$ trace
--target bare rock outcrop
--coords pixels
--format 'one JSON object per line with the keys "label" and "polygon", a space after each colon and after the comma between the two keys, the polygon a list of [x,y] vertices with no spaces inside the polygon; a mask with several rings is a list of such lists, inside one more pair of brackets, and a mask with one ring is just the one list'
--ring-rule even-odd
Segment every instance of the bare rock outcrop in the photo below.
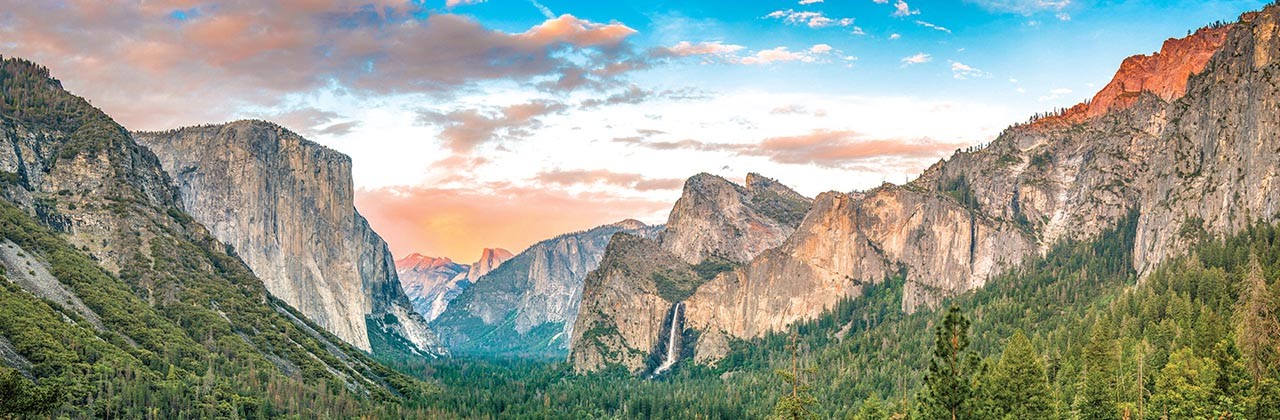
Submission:
{"label": "bare rock outcrop", "polygon": [[311,142],[279,126],[261,121],[239,121],[227,124],[199,126],[161,132],[135,133],[134,137],[154,152],[179,189],[184,208],[219,240],[229,245],[265,283],[269,291],[321,326],[360,349],[371,351],[370,332],[391,333],[410,341],[419,353],[440,353],[439,343],[409,302],[400,285],[393,260],[386,245],[354,207],[350,157]]}

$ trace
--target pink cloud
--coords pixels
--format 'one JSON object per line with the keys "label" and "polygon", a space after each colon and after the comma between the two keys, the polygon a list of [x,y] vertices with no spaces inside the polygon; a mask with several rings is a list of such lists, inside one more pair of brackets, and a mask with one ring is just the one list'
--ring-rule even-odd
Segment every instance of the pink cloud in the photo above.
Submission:
{"label": "pink cloud", "polygon": [[547,184],[554,184],[562,186],[600,184],[609,185],[642,191],[661,190],[677,190],[682,187],[684,180],[672,178],[656,179],[649,179],[640,174],[626,173],[620,173],[602,169],[596,170],[554,170],[538,174],[534,180]]}
{"label": "pink cloud", "polygon": [[[47,66],[71,91],[86,97],[131,129],[164,129],[179,125],[228,120],[245,106],[266,107],[278,105],[284,96],[330,86],[334,83],[355,93],[446,93],[482,80],[527,80],[560,77],[563,72],[579,71],[598,82],[644,65],[637,63],[621,64],[633,59],[624,41],[636,31],[618,22],[598,23],[567,15],[551,18],[522,32],[510,33],[490,29],[466,16],[428,12],[411,3],[396,1],[292,0],[276,2],[245,0],[209,3],[178,0],[141,2],[119,1],[33,2],[8,2],[0,19],[0,53],[30,59]],[[428,13],[424,20],[413,17]]]}

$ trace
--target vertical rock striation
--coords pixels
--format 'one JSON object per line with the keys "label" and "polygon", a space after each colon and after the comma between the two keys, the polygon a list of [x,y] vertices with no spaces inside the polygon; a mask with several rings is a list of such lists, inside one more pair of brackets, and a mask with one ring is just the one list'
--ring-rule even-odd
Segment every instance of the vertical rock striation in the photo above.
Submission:
{"label": "vertical rock striation", "polygon": [[[754,173],[747,175],[745,187],[719,177],[703,173],[686,180],[682,195],[669,215],[667,227],[657,242],[619,235],[610,244],[601,267],[590,275],[585,285],[583,303],[574,331],[571,360],[578,371],[596,370],[612,363],[622,364],[635,374],[654,370],[660,349],[654,346],[673,306],[687,299],[698,286],[712,279],[728,278],[724,274],[781,244],[796,231],[813,202],[774,180]],[[695,305],[702,304],[695,296],[681,309],[690,326],[705,328],[709,320],[691,318]],[[765,313],[750,316],[771,316]]]}
{"label": "vertical rock striation", "polygon": [[[839,300],[859,296],[863,285],[897,275],[906,276],[903,310],[937,305],[941,300],[984,285],[987,279],[1065,240],[1089,240],[1130,217],[1136,217],[1136,242],[1131,258],[1140,276],[1163,260],[1183,252],[1191,241],[1206,234],[1234,234],[1255,220],[1273,220],[1280,211],[1280,65],[1279,8],[1271,5],[1262,11],[1243,15],[1238,23],[1202,29],[1186,38],[1167,40],[1157,54],[1126,58],[1114,79],[1089,102],[1009,128],[987,146],[960,151],[926,170],[919,178],[904,186],[886,185],[866,192],[821,194],[794,233],[730,271],[717,274],[684,302],[687,326],[698,331],[696,359],[710,363],[725,353],[730,338],[751,338],[821,314]],[[727,236],[714,220],[723,214],[727,220],[744,213],[730,205],[682,198],[681,212],[701,217],[695,233],[673,243],[678,255],[688,261],[704,257]],[[585,354],[572,358],[580,369],[595,369],[609,363],[633,364],[622,352]],[[689,231],[672,222],[667,236]],[[662,317],[656,314],[632,315],[645,321]],[[598,305],[604,309],[615,303],[606,300]]]}
{"label": "vertical rock striation", "polygon": [[354,208],[350,157],[311,142],[277,125],[260,121],[239,121],[227,124],[192,127],[162,132],[134,133],[137,140],[151,149],[179,188],[184,207],[217,238],[230,246],[264,282],[272,294],[294,307],[322,327],[364,351],[371,351],[370,333],[393,334],[410,342],[418,352],[439,353],[437,340],[411,306],[400,285],[387,245]]}
{"label": "vertical rock striation", "polygon": [[451,350],[462,353],[490,355],[515,355],[531,357],[563,357],[567,349],[582,298],[583,282],[587,275],[598,266],[611,236],[620,232],[652,238],[662,230],[662,226],[648,226],[633,219],[580,232],[567,234],[535,244],[480,278],[451,302],[445,312],[431,324],[440,334]]}

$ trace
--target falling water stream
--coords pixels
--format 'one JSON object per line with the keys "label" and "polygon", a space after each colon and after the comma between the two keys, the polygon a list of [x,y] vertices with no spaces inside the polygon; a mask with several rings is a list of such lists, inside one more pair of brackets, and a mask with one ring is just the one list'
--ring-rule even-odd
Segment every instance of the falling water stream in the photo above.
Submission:
{"label": "falling water stream", "polygon": [[655,377],[670,369],[679,360],[680,346],[679,340],[681,336],[680,319],[683,309],[683,302],[679,302],[672,308],[671,317],[671,324],[668,331],[668,340],[665,357],[663,361],[653,372],[650,377]]}

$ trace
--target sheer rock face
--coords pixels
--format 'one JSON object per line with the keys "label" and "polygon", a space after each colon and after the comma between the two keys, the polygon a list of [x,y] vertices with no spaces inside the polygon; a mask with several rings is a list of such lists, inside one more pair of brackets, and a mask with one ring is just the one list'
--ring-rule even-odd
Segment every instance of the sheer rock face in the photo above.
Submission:
{"label": "sheer rock face", "polygon": [[908,283],[903,304],[905,310],[983,285],[988,277],[1010,267],[1035,249],[1032,239],[1015,226],[981,216],[950,197],[893,186],[885,186],[864,194],[823,193],[815,200],[813,209],[794,235],[779,247],[765,252],[741,268],[720,275],[700,287],[686,303],[686,320],[690,327],[702,332],[695,356],[701,361],[713,361],[724,355],[726,338],[753,338],[825,312],[841,300],[861,294],[863,286],[905,271],[913,281]]}
{"label": "sheer rock face", "polygon": [[[753,173],[747,176],[745,188],[711,174],[699,174],[686,181],[683,193],[670,214],[666,230],[657,242],[617,236],[613,239],[621,244],[610,243],[604,259],[614,264],[592,274],[585,286],[583,305],[573,331],[596,330],[584,335],[575,333],[570,357],[579,371],[598,369],[609,363],[621,363],[637,374],[645,368],[645,362],[657,348],[653,345],[672,305],[687,298],[697,286],[708,280],[696,273],[695,266],[706,270],[710,264],[722,265],[729,270],[782,243],[795,232],[813,202],[774,180]],[[712,287],[723,292],[725,301],[691,298],[685,309],[689,325],[704,329],[713,322],[738,322],[711,318],[710,313],[728,314],[754,305],[736,306],[722,310],[708,309],[713,305],[733,305],[736,298],[728,295],[730,286]],[[704,304],[698,319],[688,318],[690,305]],[[689,293],[670,293],[671,284],[686,285]],[[655,282],[655,274],[665,279],[666,286],[660,288]],[[732,274],[720,276],[716,281],[731,282]],[[752,323],[770,314],[752,314]]]}
{"label": "sheer rock face", "polygon": [[591,272],[585,281],[582,303],[582,309],[573,332],[573,350],[570,359],[576,371],[582,372],[598,370],[610,363],[620,363],[635,375],[649,368],[650,355],[660,350],[661,334],[671,320],[667,316],[673,304],[683,299],[698,283],[697,276],[690,267],[673,254],[661,248],[656,241],[626,234],[613,235],[599,268]]}
{"label": "sheer rock face", "polygon": [[354,208],[349,157],[306,140],[282,127],[259,121],[240,121],[222,125],[201,126],[154,133],[135,133],[135,138],[155,153],[180,190],[183,205],[194,218],[207,227],[216,238],[232,247],[275,295],[330,332],[365,351],[370,351],[370,328],[375,328],[404,337],[421,352],[439,352],[437,340],[411,306],[399,284],[393,260],[385,243]]}
{"label": "sheer rock face", "polygon": [[598,266],[611,236],[619,231],[653,239],[662,230],[662,226],[648,226],[633,219],[580,232],[564,235],[535,244],[480,278],[451,302],[447,309],[433,324],[451,350],[462,353],[543,357],[561,357],[565,355],[578,313],[583,291],[583,279]]}
{"label": "sheer rock face", "polygon": [[696,264],[711,256],[722,257],[735,262],[746,262],[763,251],[777,246],[791,234],[809,207],[811,200],[773,180],[756,174],[748,174],[745,188],[716,176],[704,173],[695,176],[686,181],[681,198],[677,201],[669,217],[666,230],[661,237],[662,246],[689,264]]}
{"label": "sheer rock face", "polygon": [[[702,285],[685,303],[688,326],[699,331],[696,359],[711,363],[724,354],[730,337],[750,338],[818,315],[842,298],[858,296],[863,285],[900,273],[906,276],[903,307],[909,311],[984,285],[987,279],[1065,240],[1090,240],[1128,217],[1136,217],[1136,245],[1131,258],[1141,276],[1158,263],[1185,250],[1190,240],[1202,233],[1223,234],[1238,232],[1252,220],[1272,220],[1280,211],[1280,181],[1280,37],[1276,37],[1279,8],[1244,15],[1238,24],[1200,30],[1187,39],[1167,41],[1159,54],[1127,58],[1113,81],[1091,101],[1056,115],[1009,128],[985,148],[962,151],[930,168],[916,180],[904,186],[886,186],[862,193],[827,193],[818,197],[802,225],[781,244]],[[681,248],[692,249],[718,242],[709,234]]]}
{"label": "sheer rock face", "polygon": [[417,311],[429,322],[437,318],[458,295],[482,276],[514,256],[506,249],[493,249],[485,248],[478,262],[468,265],[458,264],[447,258],[434,258],[415,253],[395,262],[402,287]]}

